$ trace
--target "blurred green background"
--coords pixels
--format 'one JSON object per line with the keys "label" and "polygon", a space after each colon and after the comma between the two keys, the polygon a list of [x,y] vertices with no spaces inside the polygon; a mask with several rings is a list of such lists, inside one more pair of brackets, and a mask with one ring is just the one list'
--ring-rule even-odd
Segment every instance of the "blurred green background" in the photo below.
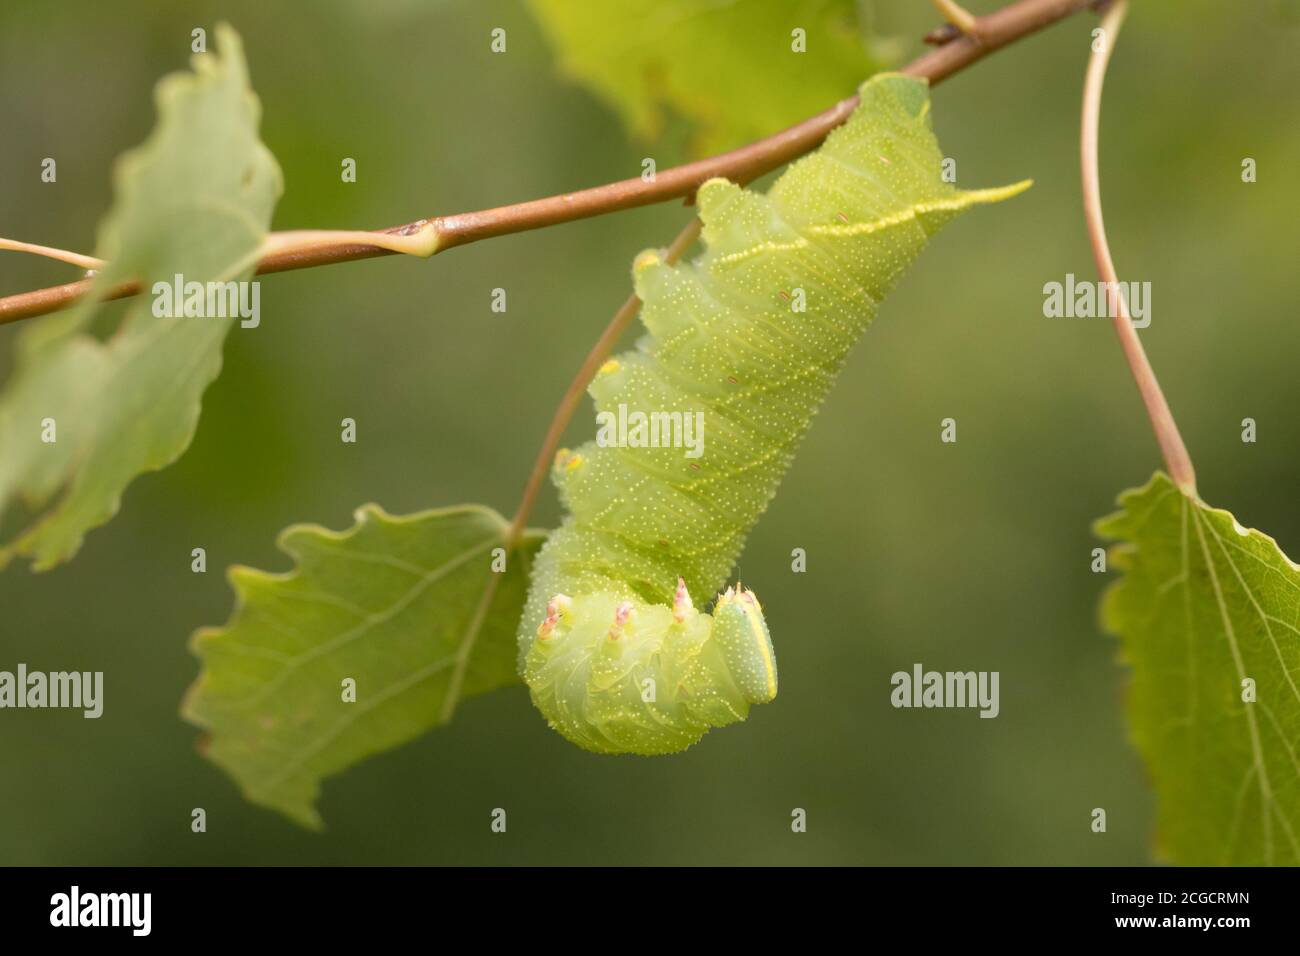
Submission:
{"label": "blurred green background", "polygon": [[[1107,321],[1043,318],[1043,283],[1094,274],[1079,207],[1078,106],[1093,17],[1084,15],[1000,52],[936,90],[935,127],[967,187],[1035,178],[1035,189],[1009,203],[969,214],[943,232],[887,303],[839,382],[738,569],[764,600],[782,671],[779,699],[678,757],[653,759],[593,757],[548,730],[520,687],[466,702],[452,725],[327,781],[320,806],[329,830],[316,836],[242,800],[230,780],[198,756],[177,704],[198,669],[185,644],[194,628],[226,621],[233,599],[221,572],[232,562],[285,571],[275,533],[298,520],[345,528],[356,505],[373,500],[395,513],[476,500],[511,513],[554,405],[586,350],[628,291],[632,255],[671,238],[689,215],[675,203],[468,246],[426,262],[387,259],[275,276],[262,283],[262,327],[232,333],[192,448],[175,466],[134,482],[115,521],[92,534],[73,563],[39,576],[16,564],[0,576],[0,668],[104,670],[107,709],[97,722],[66,711],[0,711],[0,864],[840,863],[1086,864],[1151,862],[1153,804],[1123,722],[1124,674],[1095,620],[1104,577],[1090,573],[1091,522],[1159,465],[1158,453]],[[370,227],[537,197],[636,174],[657,145],[632,142],[609,109],[563,76],[527,8],[513,1],[78,3],[7,2],[0,10],[0,234],[88,251],[109,200],[109,164],[153,126],[152,83],[187,62],[190,29],[228,19],[242,34],[264,112],[263,133],[288,183],[275,227]],[[1101,155],[1107,225],[1121,276],[1153,283],[1153,325],[1142,334],[1198,467],[1202,495],[1300,556],[1297,277],[1300,195],[1300,29],[1292,3],[1136,0],[1108,78]],[[889,675],[918,661],[930,668],[1001,671],[1001,715],[891,709]],[[878,21],[913,57],[935,14],[921,0],[876,3]],[[68,267],[10,253],[0,259],[0,295],[69,280]],[[0,375],[8,375],[17,328],[1,327]],[[552,527],[559,511],[548,490],[534,523]],[[44,156],[58,157],[58,185],[38,182]],[[493,57],[487,35],[505,26],[510,52]],[[209,573],[190,573],[190,548],[207,548]],[[338,441],[343,416],[359,421],[357,445]],[[939,443],[939,421],[958,419],[957,445]],[[491,808],[508,809],[508,834],[489,832]],[[359,182],[340,183],[341,157],[358,159]],[[207,809],[208,833],[190,833],[190,809]],[[1090,832],[1091,808],[1107,808],[1109,832]],[[791,548],[807,549],[808,573],[790,573]],[[808,833],[790,833],[791,808],[807,809]],[[508,313],[490,311],[490,289],[508,289]],[[574,442],[593,432],[587,408],[570,429]],[[1245,416],[1258,420],[1258,444],[1239,441]],[[1258,160],[1258,183],[1239,180],[1245,156]]]}

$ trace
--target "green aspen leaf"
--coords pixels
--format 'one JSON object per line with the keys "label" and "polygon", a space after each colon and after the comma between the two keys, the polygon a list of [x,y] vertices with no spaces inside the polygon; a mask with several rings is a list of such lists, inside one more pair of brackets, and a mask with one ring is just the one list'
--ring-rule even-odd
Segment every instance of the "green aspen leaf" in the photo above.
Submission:
{"label": "green aspen leaf", "polygon": [[462,699],[517,682],[514,638],[533,556],[544,535],[530,531],[512,553],[505,552],[508,524],[493,510],[478,506],[462,506],[395,517],[370,504],[358,510],[355,525],[341,534],[311,525],[292,526],[282,533],[279,546],[297,561],[297,569],[284,575],[233,567],[229,576],[238,599],[228,626],[196,632],[192,646],[204,669],[186,696],[182,715],[207,731],[200,749],[237,781],[249,801],[275,809],[308,828],[323,826],[315,806],[321,779],[449,721]]}
{"label": "green aspen leaf", "polygon": [[[530,0],[531,6],[557,52],[562,69],[614,108],[637,138],[653,141],[661,132],[668,113],[684,117],[695,127],[694,151],[700,154],[716,153],[759,138],[815,114],[850,94],[862,79],[879,68],[867,52],[854,0],[728,0],[660,0],[610,0],[597,4],[560,0]],[[796,30],[801,30],[805,52],[796,52]]]}
{"label": "green aspen leaf", "polygon": [[1188,865],[1300,864],[1300,567],[1285,556],[1272,538],[1239,525],[1233,516],[1181,491],[1165,474],[1157,473],[1145,487],[1123,493],[1119,500],[1122,510],[1096,523],[1096,532],[1121,543],[1111,549],[1111,564],[1125,573],[1104,595],[1103,626],[1121,639],[1122,656],[1131,669],[1128,706],[1131,735],[1148,768],[1158,801],[1158,851],[1173,862]]}
{"label": "green aspen leaf", "polygon": [[[82,304],[67,314],[48,318],[29,326],[18,340],[16,370],[0,401],[0,516],[20,498],[31,513],[28,526],[9,544],[0,543],[0,568],[17,555],[30,557],[36,570],[45,570],[73,556],[88,531],[105,523],[117,512],[123,491],[138,474],[165,467],[184,453],[198,422],[201,394],[220,371],[222,343],[236,317],[156,317],[151,292],[155,282],[233,283],[249,278],[282,188],[279,167],[257,136],[260,107],[251,90],[238,36],[224,26],[217,31],[217,52],[195,55],[192,72],[164,77],[156,89],[158,123],[147,141],[118,160],[114,177],[115,202],[99,229],[97,255],[108,262]],[[96,291],[138,278],[147,293],[135,300],[119,326],[103,342],[90,328],[99,308]]]}

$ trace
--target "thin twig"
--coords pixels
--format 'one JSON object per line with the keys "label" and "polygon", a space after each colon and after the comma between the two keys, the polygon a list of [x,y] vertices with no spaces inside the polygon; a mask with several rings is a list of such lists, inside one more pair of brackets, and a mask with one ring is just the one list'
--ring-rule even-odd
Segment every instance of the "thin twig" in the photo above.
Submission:
{"label": "thin twig", "polygon": [[1111,53],[1127,10],[1127,0],[1118,0],[1103,17],[1101,41],[1091,54],[1085,79],[1081,127],[1081,163],[1085,218],[1098,271],[1107,291],[1108,302],[1115,329],[1144,403],[1170,476],[1177,485],[1194,496],[1196,490],[1194,468],[1168,405],[1132,322],[1126,301],[1119,293],[1118,279],[1106,237],[1100,197],[1098,151],[1100,109],[1104,78]]}
{"label": "thin twig", "polygon": [[[428,255],[478,240],[535,229],[678,198],[689,198],[709,178],[720,177],[747,183],[816,148],[833,129],[845,122],[858,103],[855,95],[792,127],[734,151],[661,171],[650,182],[638,177],[580,191],[497,208],[427,219],[373,232],[387,237],[420,237],[421,241],[398,250],[390,238],[382,240],[386,248],[360,241],[361,232],[350,232],[329,240],[315,239],[304,248],[292,247],[271,252],[262,258],[256,271],[262,274],[395,254],[399,250]],[[1091,6],[1094,0],[1019,0],[975,21],[975,36],[964,35],[933,50],[907,66],[902,72],[937,82],[1006,45]],[[89,290],[90,281],[81,281],[0,298],[0,324],[49,313],[69,306]],[[138,294],[139,283],[127,282],[105,292],[106,300]]]}
{"label": "thin twig", "polygon": [[944,19],[963,34],[978,39],[977,30],[977,18],[954,0],[931,0]]}
{"label": "thin twig", "polygon": [[22,252],[56,260],[88,270],[100,270],[104,265],[103,260],[67,250],[9,239],[0,238],[0,250]]}

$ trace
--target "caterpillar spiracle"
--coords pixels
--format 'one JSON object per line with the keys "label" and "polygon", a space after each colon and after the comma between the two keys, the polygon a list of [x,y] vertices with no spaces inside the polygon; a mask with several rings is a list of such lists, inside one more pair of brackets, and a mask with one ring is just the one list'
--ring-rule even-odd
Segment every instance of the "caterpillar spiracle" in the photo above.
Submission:
{"label": "caterpillar spiracle", "polygon": [[863,83],[858,109],[816,152],[791,165],[765,195],[717,178],[702,184],[697,196],[704,250],[693,262],[671,265],[653,249],[637,256],[632,272],[646,334],[631,351],[607,362],[588,388],[599,412],[703,413],[709,439],[698,459],[671,447],[612,447],[591,442],[557,455],[553,476],[569,514],[538,554],[518,636],[519,666],[535,704],[556,731],[585,749],[601,753],[665,754],[687,748],[710,729],[745,719],[751,705],[771,701],[777,693],[777,666],[763,610],[751,590],[729,586],[708,614],[694,606],[691,595],[715,594],[727,580],[750,529],[771,500],[799,441],[878,304],[937,229],[968,206],[1007,198],[1030,185],[961,192],[941,178],[942,157],[930,126],[927,82],[885,73]]}

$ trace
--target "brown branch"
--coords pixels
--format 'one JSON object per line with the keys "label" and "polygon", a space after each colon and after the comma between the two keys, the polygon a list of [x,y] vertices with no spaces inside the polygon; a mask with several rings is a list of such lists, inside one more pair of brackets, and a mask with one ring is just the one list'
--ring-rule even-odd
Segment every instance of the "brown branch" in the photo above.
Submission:
{"label": "brown branch", "polygon": [[[964,36],[916,60],[901,71],[910,75],[926,77],[934,85],[995,49],[1092,4],[1091,0],[1057,0],[1053,2],[1030,2],[1023,0],[986,17],[976,18],[975,31],[979,41]],[[591,379],[608,357],[639,309],[640,301],[634,293],[622,304],[590,351],[567,389],[552,419],[507,536],[508,546],[513,547],[522,535],[564,433]],[[664,259],[675,263],[698,237],[701,225],[698,219],[692,219],[668,248]],[[814,118],[777,135],[782,136],[828,116],[850,103],[844,118],[857,102],[856,95]],[[958,57],[946,55],[949,50],[965,46]],[[821,141],[842,118],[825,130],[813,145]],[[747,179],[730,176],[733,180],[745,184]]]}
{"label": "brown branch", "polygon": [[[764,139],[729,152],[659,172],[651,182],[638,177],[575,192],[492,209],[421,220],[375,232],[404,236],[428,229],[431,221],[436,235],[435,252],[484,239],[549,226],[677,198],[690,198],[702,183],[716,176],[747,183],[815,149],[834,128],[844,123],[858,103],[856,94],[808,119]],[[963,35],[931,51],[904,68],[902,72],[936,83],[1008,44],[1093,5],[1096,0],[1020,0],[976,20],[974,36]],[[262,259],[256,271],[263,274],[395,254],[391,250],[347,240],[338,244],[272,253]],[[0,324],[49,313],[69,306],[89,290],[90,280],[81,281],[0,298]],[[129,282],[107,291],[106,300],[138,294],[139,283]]]}

